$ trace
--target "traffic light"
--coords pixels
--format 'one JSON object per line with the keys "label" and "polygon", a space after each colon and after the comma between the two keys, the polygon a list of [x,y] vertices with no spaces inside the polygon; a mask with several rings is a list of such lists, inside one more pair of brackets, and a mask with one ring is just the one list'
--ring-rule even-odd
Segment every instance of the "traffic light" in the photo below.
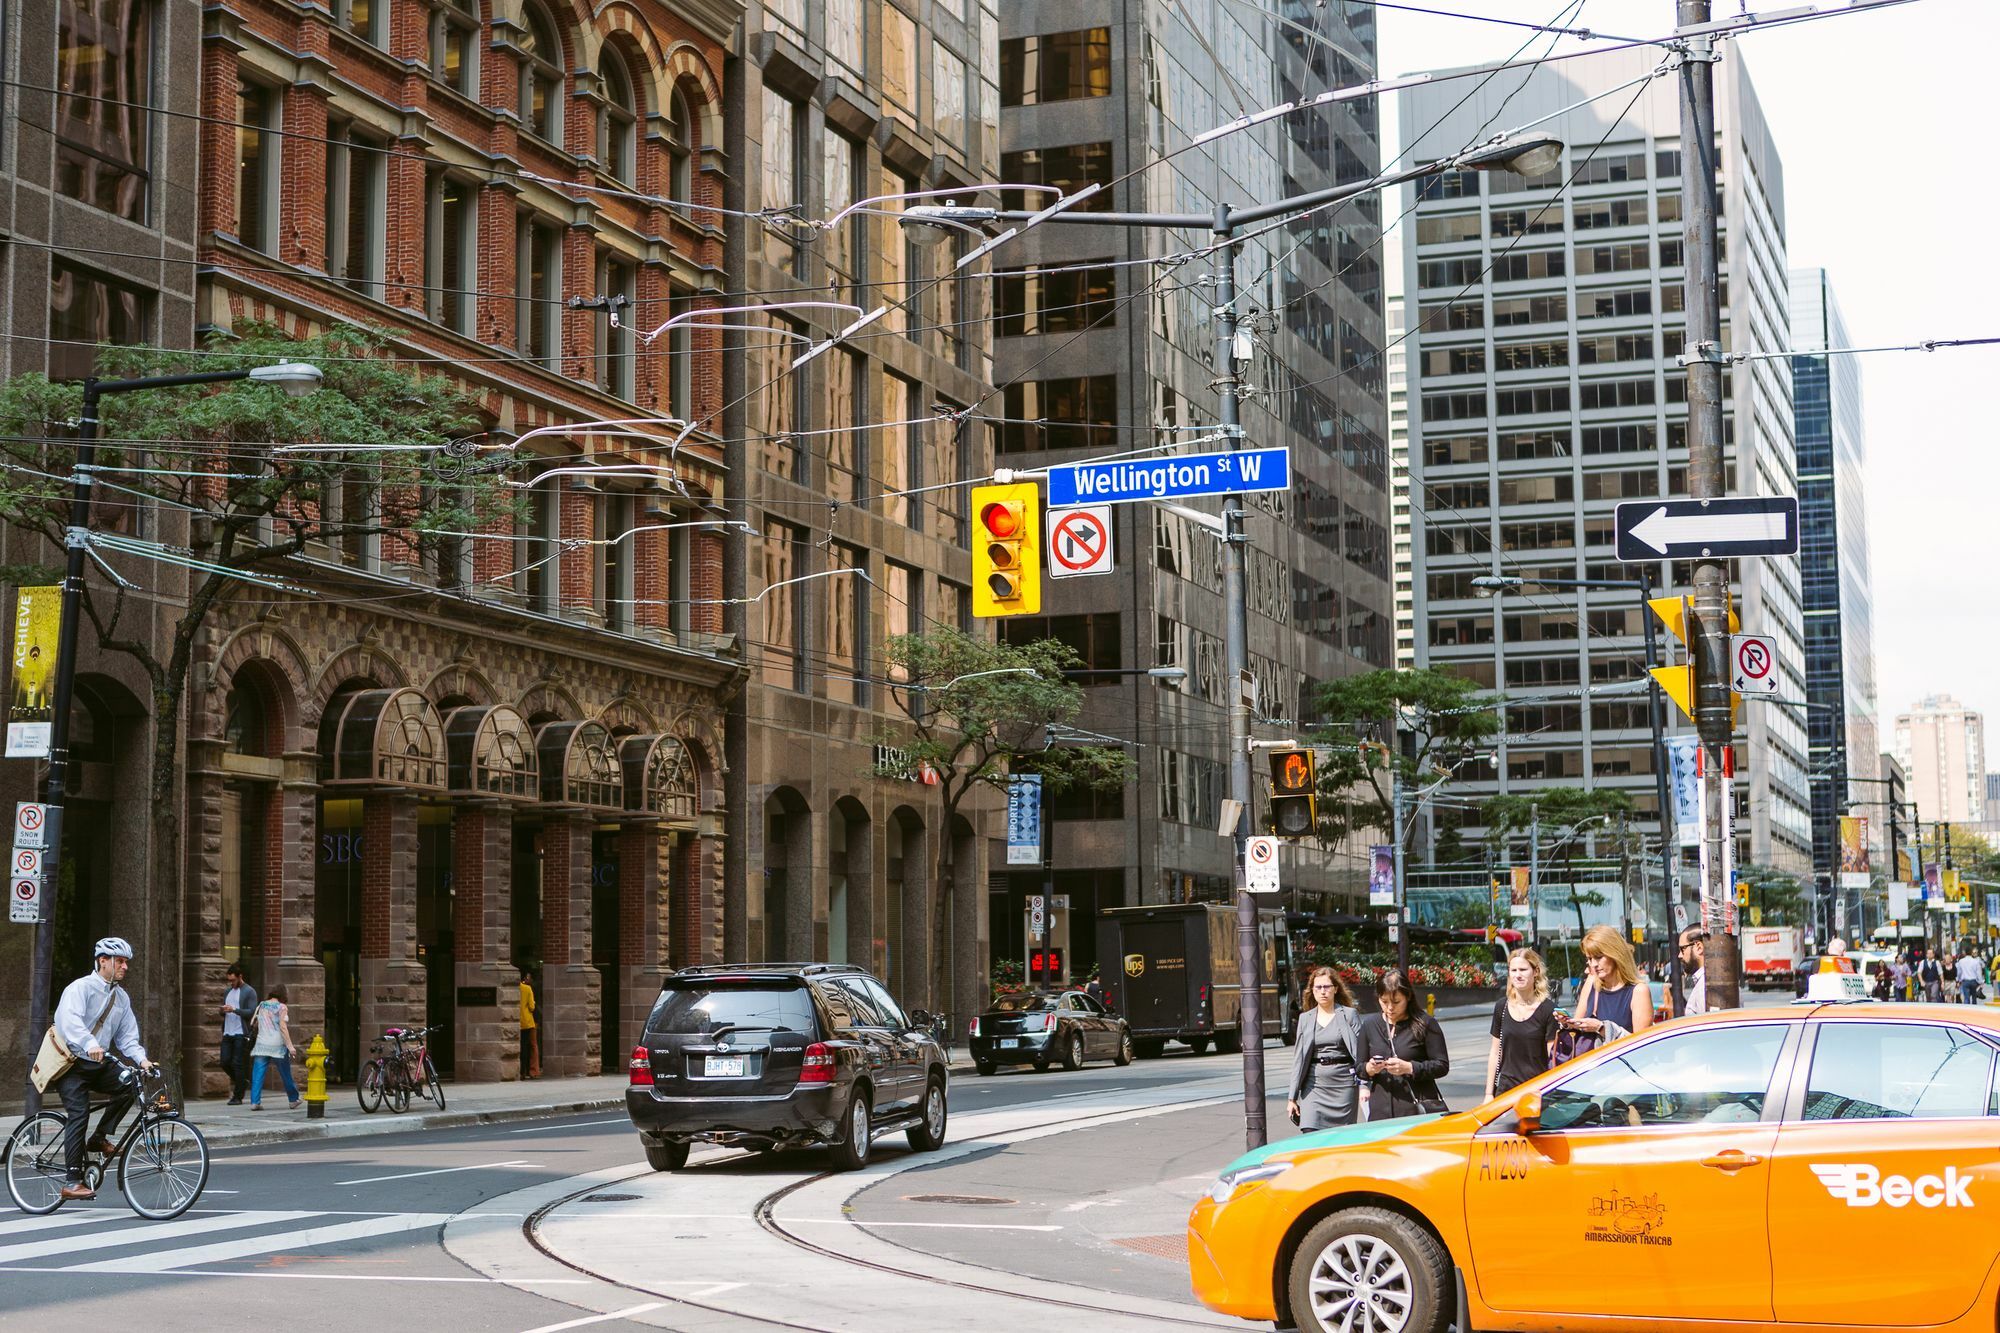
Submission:
{"label": "traffic light", "polygon": [[1749,904],[1749,882],[1740,878],[1735,883],[1736,903],[1739,908],[1747,908]]}
{"label": "traffic light", "polygon": [[1270,808],[1271,825],[1275,834],[1282,837],[1297,838],[1312,836],[1316,827],[1316,772],[1313,751],[1306,749],[1274,750],[1270,756],[1271,791]]}
{"label": "traffic light", "polygon": [[973,487],[969,500],[975,524],[973,548],[973,614],[977,617],[1000,617],[1040,612],[1040,577],[1039,490],[1035,482]]}

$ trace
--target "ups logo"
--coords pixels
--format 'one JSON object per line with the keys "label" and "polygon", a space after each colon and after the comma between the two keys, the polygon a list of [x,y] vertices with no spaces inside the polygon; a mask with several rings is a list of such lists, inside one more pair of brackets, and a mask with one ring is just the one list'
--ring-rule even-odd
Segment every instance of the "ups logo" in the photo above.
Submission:
{"label": "ups logo", "polygon": [[1124,973],[1129,977],[1137,978],[1144,974],[1146,966],[1146,960],[1143,954],[1127,954],[1124,959]]}

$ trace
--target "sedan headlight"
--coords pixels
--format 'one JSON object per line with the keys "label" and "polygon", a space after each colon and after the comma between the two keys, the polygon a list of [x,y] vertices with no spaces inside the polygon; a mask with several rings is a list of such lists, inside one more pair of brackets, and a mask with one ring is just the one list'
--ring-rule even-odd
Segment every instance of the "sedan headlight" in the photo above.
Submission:
{"label": "sedan headlight", "polygon": [[1290,1169],[1291,1162],[1267,1162],[1223,1172],[1208,1192],[1208,1197],[1218,1205],[1227,1203],[1239,1189],[1251,1184],[1263,1182],[1276,1177]]}

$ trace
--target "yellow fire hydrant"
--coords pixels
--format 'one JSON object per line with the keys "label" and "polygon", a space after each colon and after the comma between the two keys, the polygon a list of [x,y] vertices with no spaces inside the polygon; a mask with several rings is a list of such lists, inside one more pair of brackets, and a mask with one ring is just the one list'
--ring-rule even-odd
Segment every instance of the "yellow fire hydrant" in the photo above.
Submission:
{"label": "yellow fire hydrant", "polygon": [[330,1050],[324,1042],[322,1035],[316,1033],[305,1052],[306,1084],[303,1100],[307,1103],[307,1115],[310,1120],[324,1118],[327,1099],[326,1066]]}
{"label": "yellow fire hydrant", "polygon": [[1434,1016],[1436,1011],[1436,996],[1435,992],[1427,992],[1426,997],[1425,1011],[1427,1015]]}

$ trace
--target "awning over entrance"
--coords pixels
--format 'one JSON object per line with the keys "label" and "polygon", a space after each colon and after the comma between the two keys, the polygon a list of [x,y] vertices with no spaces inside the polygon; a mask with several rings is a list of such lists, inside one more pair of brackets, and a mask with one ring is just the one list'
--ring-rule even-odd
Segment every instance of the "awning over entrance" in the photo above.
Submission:
{"label": "awning over entrance", "polygon": [[541,800],[548,803],[615,812],[624,809],[624,783],[615,743],[602,723],[591,721],[561,721],[546,724],[535,733],[541,779]]}
{"label": "awning over entrance", "polygon": [[360,691],[344,699],[330,730],[332,744],[322,757],[328,784],[387,785],[441,792],[446,789],[447,769],[444,730],[436,709],[422,693],[412,688],[379,688]]}
{"label": "awning over entrance", "polygon": [[666,823],[694,828],[698,811],[698,781],[691,753],[681,740],[669,735],[628,736],[619,741],[619,755],[623,773],[625,810],[655,815]]}
{"label": "awning over entrance", "polygon": [[533,802],[541,795],[536,736],[516,710],[504,705],[459,707],[446,716],[444,726],[448,758],[449,791],[454,794],[484,796]]}

